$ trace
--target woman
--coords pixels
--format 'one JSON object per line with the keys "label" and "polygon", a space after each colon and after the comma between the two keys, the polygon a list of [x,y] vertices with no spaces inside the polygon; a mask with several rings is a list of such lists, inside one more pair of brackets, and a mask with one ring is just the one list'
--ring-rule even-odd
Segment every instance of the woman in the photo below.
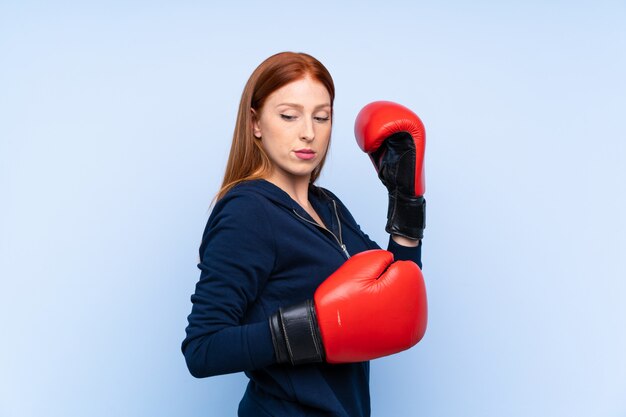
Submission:
{"label": "woman", "polygon": [[[252,74],[243,91],[226,172],[215,206],[208,220],[200,247],[200,279],[191,298],[193,305],[182,350],[191,374],[197,378],[242,371],[251,379],[239,407],[239,416],[370,416],[369,361],[356,358],[331,360],[329,335],[312,330],[303,337],[296,337],[298,320],[290,322],[290,317],[316,319],[314,304],[298,304],[312,299],[318,287],[345,263],[353,262],[353,255],[380,247],[363,233],[348,210],[332,192],[314,185],[323,166],[330,140],[333,114],[334,84],[329,72],[319,61],[307,54],[284,52],[269,57]],[[389,241],[389,249],[397,260],[411,260],[421,266],[421,240],[393,234]]]}

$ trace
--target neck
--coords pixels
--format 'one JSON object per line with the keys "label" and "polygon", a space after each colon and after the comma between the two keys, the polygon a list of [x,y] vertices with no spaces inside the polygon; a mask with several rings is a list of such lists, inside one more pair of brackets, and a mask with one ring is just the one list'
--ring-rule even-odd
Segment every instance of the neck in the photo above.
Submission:
{"label": "neck", "polygon": [[309,207],[308,196],[308,192],[310,176],[296,177],[289,177],[273,174],[266,178],[265,179],[277,186],[287,193],[290,197],[303,207]]}

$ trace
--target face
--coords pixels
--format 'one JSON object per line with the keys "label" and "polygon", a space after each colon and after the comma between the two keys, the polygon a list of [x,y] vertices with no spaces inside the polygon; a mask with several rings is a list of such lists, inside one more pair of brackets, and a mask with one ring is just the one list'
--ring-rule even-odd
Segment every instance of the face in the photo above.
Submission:
{"label": "face", "polygon": [[288,84],[273,92],[266,100],[260,112],[253,110],[253,132],[270,159],[274,168],[271,179],[281,182],[300,179],[309,179],[312,171],[319,165],[327,150],[331,132],[331,116],[330,95],[322,83],[307,77]]}

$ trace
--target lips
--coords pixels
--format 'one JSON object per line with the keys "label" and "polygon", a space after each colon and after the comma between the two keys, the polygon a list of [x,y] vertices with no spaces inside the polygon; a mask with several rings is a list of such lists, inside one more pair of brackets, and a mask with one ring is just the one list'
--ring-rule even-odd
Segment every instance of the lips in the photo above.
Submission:
{"label": "lips", "polygon": [[314,159],[316,152],[310,149],[300,149],[294,151],[295,154],[299,159],[306,160]]}

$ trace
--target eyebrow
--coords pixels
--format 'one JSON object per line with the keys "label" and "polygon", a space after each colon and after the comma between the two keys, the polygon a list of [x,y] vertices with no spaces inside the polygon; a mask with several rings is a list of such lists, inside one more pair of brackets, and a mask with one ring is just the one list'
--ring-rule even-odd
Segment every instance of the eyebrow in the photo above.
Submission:
{"label": "eyebrow", "polygon": [[[281,103],[276,106],[277,107],[283,105],[291,106],[294,107],[302,109],[303,107],[302,105],[294,103]],[[324,104],[320,104],[316,106],[315,105],[315,109],[326,107],[330,107],[330,103],[326,103]]]}

